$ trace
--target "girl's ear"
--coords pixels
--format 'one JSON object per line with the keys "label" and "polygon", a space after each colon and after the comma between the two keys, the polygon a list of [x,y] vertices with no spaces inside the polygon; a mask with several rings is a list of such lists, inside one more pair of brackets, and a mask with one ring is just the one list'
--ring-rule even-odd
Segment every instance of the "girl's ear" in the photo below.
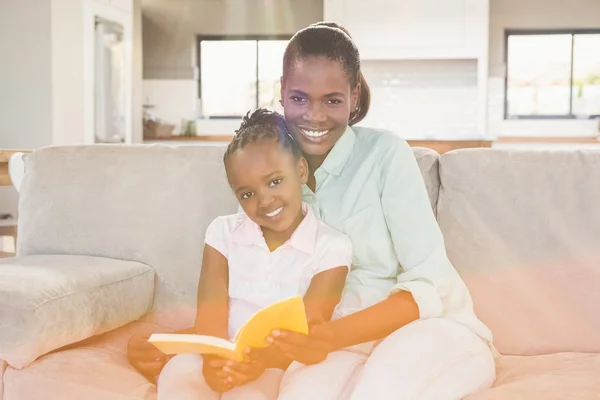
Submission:
{"label": "girl's ear", "polygon": [[299,161],[299,172],[300,180],[302,184],[306,184],[308,180],[308,165],[306,159],[302,156]]}

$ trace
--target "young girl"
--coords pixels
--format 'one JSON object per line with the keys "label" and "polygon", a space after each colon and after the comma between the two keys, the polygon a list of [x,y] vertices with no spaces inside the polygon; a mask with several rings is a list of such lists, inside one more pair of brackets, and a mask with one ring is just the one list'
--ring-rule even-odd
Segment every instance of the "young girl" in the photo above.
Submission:
{"label": "young girl", "polygon": [[[258,310],[270,304],[298,294],[303,295],[309,321],[329,321],[335,305],[339,302],[352,256],[349,238],[317,220],[308,206],[302,202],[302,186],[307,181],[308,167],[295,141],[287,131],[283,118],[276,113],[264,110],[258,110],[245,118],[225,154],[224,160],[228,181],[244,212],[239,214],[220,217],[213,221],[207,230],[198,293],[198,304],[195,333],[226,338],[234,337],[238,329]],[[158,399],[276,399],[283,370],[290,362],[279,349],[272,347],[252,352],[247,362],[237,363],[215,357],[192,354],[176,355],[166,365],[158,378]]]}

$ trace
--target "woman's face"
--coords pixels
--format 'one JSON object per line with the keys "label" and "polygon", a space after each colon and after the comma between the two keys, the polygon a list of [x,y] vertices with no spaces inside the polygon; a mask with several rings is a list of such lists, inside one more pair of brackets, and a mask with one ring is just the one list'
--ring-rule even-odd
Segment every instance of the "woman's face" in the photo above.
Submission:
{"label": "woman's face", "polygon": [[356,108],[359,90],[359,86],[352,90],[347,76],[338,62],[320,56],[310,57],[296,61],[288,72],[285,81],[282,77],[281,97],[283,101],[284,113],[288,128],[296,139],[305,155],[315,157],[325,157],[344,132],[348,124],[351,111]]}

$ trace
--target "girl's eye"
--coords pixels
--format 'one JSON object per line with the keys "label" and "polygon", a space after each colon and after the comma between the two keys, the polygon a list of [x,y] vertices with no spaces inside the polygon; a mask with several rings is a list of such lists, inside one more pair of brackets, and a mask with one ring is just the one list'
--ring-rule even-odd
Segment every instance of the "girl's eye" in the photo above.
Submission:
{"label": "girl's eye", "polygon": [[342,104],[342,101],[337,99],[331,99],[333,100],[329,100],[328,103],[331,104],[337,105]]}
{"label": "girl's eye", "polygon": [[246,192],[248,193],[243,193],[240,197],[245,200],[250,198],[253,194],[253,192]]}
{"label": "girl's eye", "polygon": [[282,180],[283,179],[276,179],[272,181],[271,182],[269,186],[269,187],[273,187],[280,184]]}

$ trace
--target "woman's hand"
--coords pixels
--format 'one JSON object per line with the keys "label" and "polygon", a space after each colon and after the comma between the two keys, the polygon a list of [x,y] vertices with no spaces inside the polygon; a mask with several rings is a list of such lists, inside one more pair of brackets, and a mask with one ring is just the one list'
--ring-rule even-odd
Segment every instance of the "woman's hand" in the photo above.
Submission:
{"label": "woman's hand", "polygon": [[135,333],[129,340],[127,346],[127,357],[132,366],[142,374],[145,378],[154,383],[156,382],[156,378],[170,357],[166,355],[158,350],[155,346],[148,342],[150,334],[145,334]]}
{"label": "woman's hand", "polygon": [[279,348],[284,355],[294,360],[306,365],[316,364],[326,359],[328,355],[333,349],[333,333],[328,323],[321,321],[317,321],[310,324],[309,335],[305,335],[285,330],[275,330],[267,340],[270,343]]}

